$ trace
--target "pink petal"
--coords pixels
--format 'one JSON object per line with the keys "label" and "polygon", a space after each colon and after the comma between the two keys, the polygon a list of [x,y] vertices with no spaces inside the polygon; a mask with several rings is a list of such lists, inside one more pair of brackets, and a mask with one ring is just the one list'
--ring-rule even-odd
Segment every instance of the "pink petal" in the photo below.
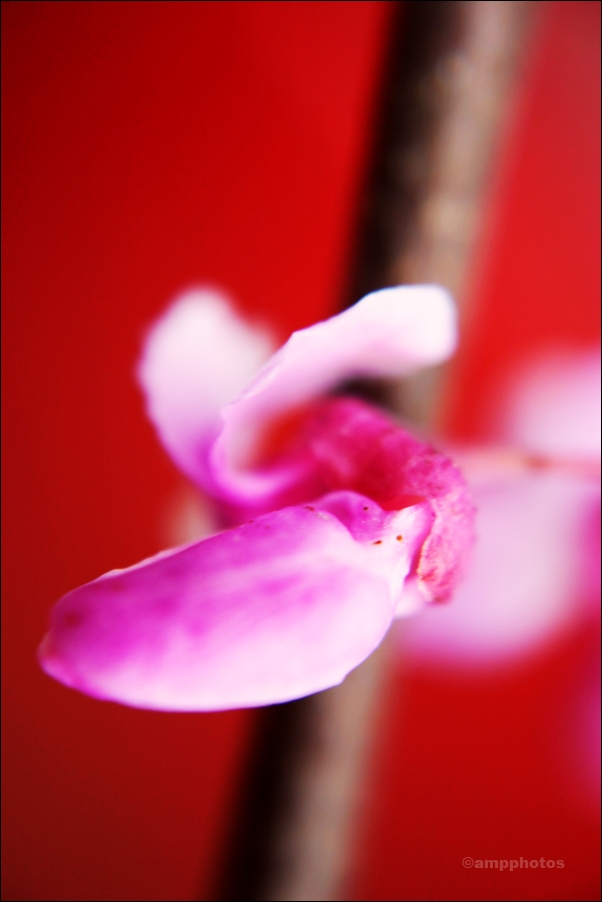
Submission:
{"label": "pink petal", "polygon": [[405,578],[433,517],[422,503],[390,515],[369,500],[345,491],[328,497],[318,504],[284,509],[185,548],[159,555],[128,570],[114,571],[66,595],[54,609],[50,631],[39,651],[43,668],[56,679],[91,695],[137,706],[167,710],[214,710],[271,703],[302,696],[337,684],[377,646],[391,622]]}
{"label": "pink petal", "polygon": [[381,412],[357,400],[340,398],[324,402],[307,429],[308,452],[314,459],[317,472],[327,489],[347,488],[371,498],[386,510],[399,510],[420,500],[427,502],[434,516],[433,526],[423,545],[417,567],[420,588],[429,600],[444,600],[449,597],[460,577],[462,563],[473,542],[474,509],[468,488],[462,474],[449,459],[413,436]]}
{"label": "pink petal", "polygon": [[138,377],[146,397],[148,415],[155,426],[163,444],[179,467],[195,481],[204,486],[211,482],[205,468],[207,448],[221,427],[219,410],[239,393],[270,355],[273,345],[267,333],[246,323],[235,313],[231,304],[223,294],[213,289],[201,288],[184,293],[153,326],[147,336],[138,370]]}
{"label": "pink petal", "polygon": [[[443,361],[453,352],[456,341],[456,315],[452,297],[442,287],[428,285],[390,288],[372,293],[339,315],[293,334],[286,344],[276,353],[239,397],[223,410],[224,427],[212,450],[212,468],[224,490],[247,499],[260,498],[278,476],[274,471],[267,480],[264,474],[241,471],[252,459],[263,430],[275,417],[299,407],[320,396],[344,380],[356,376],[400,376]],[[279,485],[285,485],[296,477],[286,470],[280,474]]]}

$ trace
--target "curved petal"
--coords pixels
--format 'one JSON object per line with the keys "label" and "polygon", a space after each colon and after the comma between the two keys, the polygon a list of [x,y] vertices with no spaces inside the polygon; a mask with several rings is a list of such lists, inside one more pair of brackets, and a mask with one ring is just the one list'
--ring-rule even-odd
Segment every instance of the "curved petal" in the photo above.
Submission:
{"label": "curved petal", "polygon": [[137,374],[146,398],[147,412],[164,446],[178,466],[192,479],[204,486],[210,481],[206,469],[206,451],[221,426],[219,410],[238,394],[268,358],[273,349],[273,344],[267,333],[249,325],[237,315],[227,298],[217,290],[204,288],[189,291],[182,295],[152,327],[146,338]]}
{"label": "curved petal", "polygon": [[[444,360],[454,351],[456,340],[456,317],[454,304],[450,294],[438,285],[390,287],[368,295],[343,313],[294,334],[263,368],[247,388],[223,410],[224,425],[211,453],[213,472],[223,487],[250,499],[263,495],[269,483],[263,474],[237,470],[248,464],[263,429],[275,417],[298,407],[319,396],[345,379],[356,376],[401,376]],[[286,470],[281,475],[282,484],[292,477]],[[273,472],[269,477],[273,485],[279,476]]]}
{"label": "curved petal", "polygon": [[[268,704],[302,696],[337,684],[377,646],[391,622],[403,581],[432,518],[423,504],[391,516],[367,499],[350,493],[337,493],[319,505],[288,508],[262,516],[255,521],[184,548],[162,554],[127,570],[113,572],[68,594],[54,608],[50,631],[39,652],[44,670],[65,684],[94,696],[138,706],[166,710],[210,710]],[[403,527],[404,542],[392,534]]]}

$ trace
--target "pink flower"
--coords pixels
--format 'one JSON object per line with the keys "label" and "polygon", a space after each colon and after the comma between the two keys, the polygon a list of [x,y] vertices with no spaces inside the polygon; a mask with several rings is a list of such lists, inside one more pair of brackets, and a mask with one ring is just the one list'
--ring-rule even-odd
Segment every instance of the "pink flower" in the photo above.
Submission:
{"label": "pink flower", "polygon": [[[215,502],[228,529],[196,543],[162,553],[125,570],[113,571],[65,596],[54,608],[50,630],[39,652],[44,670],[61,682],[97,697],[162,710],[210,710],[266,704],[299,697],[337,684],[378,646],[393,619],[424,603],[448,597],[456,583],[463,554],[471,542],[473,509],[461,474],[447,458],[416,439],[380,411],[356,399],[324,394],[351,377],[402,375],[447,358],[455,345],[455,312],[449,295],[436,286],[414,286],[374,292],[340,315],[296,334],[251,378],[269,349],[266,336],[238,321],[222,297],[211,291],[193,291],[176,302],[148,335],[139,373],[151,418],[166,449],[185,473]],[[403,591],[409,577],[419,593]]]}

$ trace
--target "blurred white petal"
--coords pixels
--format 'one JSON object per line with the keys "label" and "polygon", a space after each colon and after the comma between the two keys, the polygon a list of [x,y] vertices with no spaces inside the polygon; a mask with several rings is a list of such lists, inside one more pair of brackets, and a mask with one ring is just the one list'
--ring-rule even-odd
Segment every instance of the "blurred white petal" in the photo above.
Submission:
{"label": "blurred white petal", "polygon": [[227,297],[214,289],[203,288],[189,291],[178,298],[167,311],[153,326],[147,335],[138,369],[138,377],[146,398],[148,415],[156,428],[162,443],[176,464],[191,478],[202,485],[206,483],[205,460],[206,449],[221,426],[219,410],[234,398],[256,373],[274,350],[273,342],[266,332],[250,325],[236,314]]}
{"label": "blurred white petal", "polygon": [[502,440],[525,451],[550,457],[588,460],[601,458],[601,370],[600,349],[588,352],[553,350],[542,354],[525,366],[515,378],[514,391],[508,392],[496,432]]}
{"label": "blurred white petal", "polygon": [[567,473],[544,470],[491,478],[472,488],[477,510],[476,528],[477,538],[472,566],[466,579],[457,589],[449,606],[426,610],[407,624],[402,639],[407,655],[413,658],[452,661],[460,665],[472,666],[504,661],[531,650],[569,626],[574,619],[587,613],[578,605],[592,598],[587,585],[589,577],[587,533],[599,501],[599,486]]}

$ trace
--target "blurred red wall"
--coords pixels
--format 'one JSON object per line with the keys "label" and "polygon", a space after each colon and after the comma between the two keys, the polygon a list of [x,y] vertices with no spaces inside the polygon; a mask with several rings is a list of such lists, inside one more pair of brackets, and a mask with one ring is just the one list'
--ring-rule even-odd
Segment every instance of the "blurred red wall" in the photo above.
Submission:
{"label": "blurred red wall", "polygon": [[[145,326],[180,288],[200,280],[229,288],[244,309],[274,323],[282,336],[336,310],[343,285],[355,205],[369,143],[371,114],[392,8],[388,3],[56,3],[3,3],[3,108],[4,628],[4,899],[189,899],[210,894],[252,712],[173,716],[94,701],[57,685],[38,670],[34,656],[51,604],[66,591],[116,566],[125,566],[158,550],[161,518],[180,482],[145,420],[132,372]],[[591,640],[578,634],[515,672],[467,684],[450,673],[415,670],[393,687],[388,730],[381,739],[378,780],[373,789],[350,898],[597,898],[595,816],[566,785],[548,750],[560,726],[552,716]],[[481,435],[487,392],[513,353],[555,336],[583,343],[597,339],[598,255],[598,2],[545,4],[517,120],[503,158],[482,277],[475,289],[476,314],[458,360],[449,414],[449,433],[463,438]],[[567,859],[564,871],[488,875],[489,884],[461,868],[463,855],[477,856],[477,844],[485,857],[547,856]]]}

